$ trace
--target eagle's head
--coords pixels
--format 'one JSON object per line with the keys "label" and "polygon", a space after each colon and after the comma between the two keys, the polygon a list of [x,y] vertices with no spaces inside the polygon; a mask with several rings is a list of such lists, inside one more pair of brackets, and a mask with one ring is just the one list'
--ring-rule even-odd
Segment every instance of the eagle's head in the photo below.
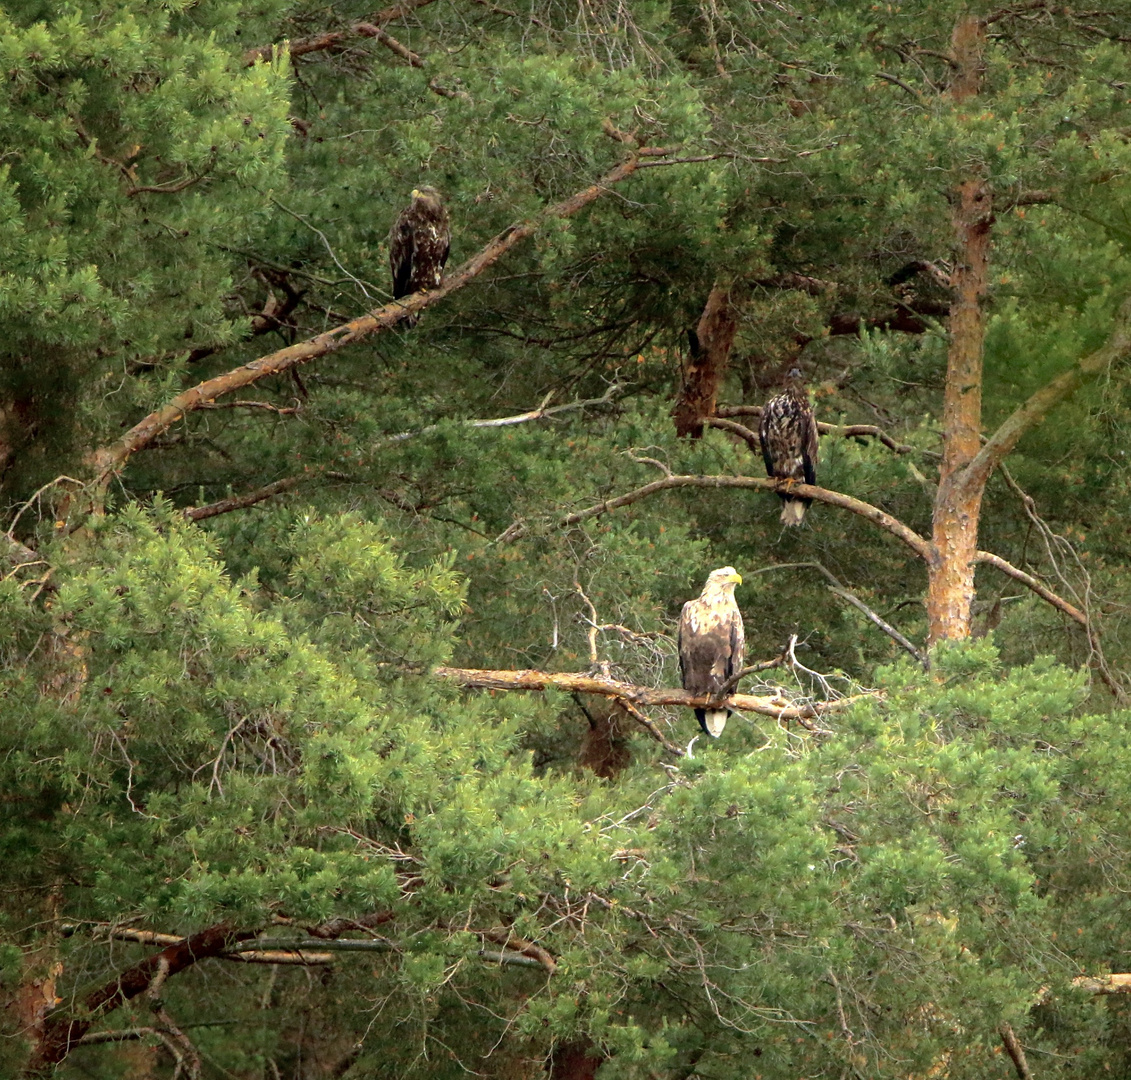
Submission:
{"label": "eagle's head", "polygon": [[734,587],[742,583],[742,577],[734,567],[728,566],[713,570],[707,580],[704,592],[718,593],[728,591],[732,592]]}
{"label": "eagle's head", "polygon": [[433,187],[429,186],[421,186],[423,187],[413,189],[411,195],[414,202],[421,201],[437,207],[441,205],[443,200],[439,191]]}

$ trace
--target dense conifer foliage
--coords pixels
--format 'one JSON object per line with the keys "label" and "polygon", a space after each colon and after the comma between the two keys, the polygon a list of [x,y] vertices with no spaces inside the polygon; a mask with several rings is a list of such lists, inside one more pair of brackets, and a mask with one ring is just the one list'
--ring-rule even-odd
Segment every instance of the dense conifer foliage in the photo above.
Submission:
{"label": "dense conifer foliage", "polygon": [[[539,0],[406,0],[378,11],[358,1],[25,2],[0,11],[0,697],[0,1075],[261,1080],[473,1075],[511,1080],[1079,1077],[1127,1072],[1131,870],[1128,387],[1131,352],[1131,13],[1125,4]],[[749,671],[724,691],[732,713],[721,739],[700,739],[675,659],[677,617],[713,568],[737,568]],[[444,284],[391,301],[389,226],[421,187],[439,191],[452,223]],[[759,411],[796,366],[820,424],[820,486],[765,478]],[[810,502],[801,527],[781,527],[779,494]]]}

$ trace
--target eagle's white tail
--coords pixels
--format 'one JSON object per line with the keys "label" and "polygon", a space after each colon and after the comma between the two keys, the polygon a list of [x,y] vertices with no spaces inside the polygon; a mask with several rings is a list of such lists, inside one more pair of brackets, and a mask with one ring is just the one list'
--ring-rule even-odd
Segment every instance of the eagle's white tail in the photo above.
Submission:
{"label": "eagle's white tail", "polygon": [[786,526],[799,526],[802,522],[807,509],[806,501],[799,499],[791,499],[783,502],[780,520]]}
{"label": "eagle's white tail", "polygon": [[719,737],[724,729],[728,718],[728,711],[724,710],[704,710],[704,724],[708,733],[715,738]]}

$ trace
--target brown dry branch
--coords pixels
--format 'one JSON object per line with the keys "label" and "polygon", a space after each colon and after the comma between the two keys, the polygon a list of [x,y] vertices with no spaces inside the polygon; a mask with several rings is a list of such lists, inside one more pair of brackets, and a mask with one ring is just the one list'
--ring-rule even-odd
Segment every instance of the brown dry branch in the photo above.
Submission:
{"label": "brown dry branch", "polygon": [[737,711],[769,716],[779,720],[801,720],[843,709],[859,701],[882,699],[879,691],[858,694],[827,702],[798,704],[778,695],[764,696],[733,694],[721,699],[697,696],[681,689],[643,687],[586,673],[550,673],[531,670],[505,670],[467,669],[441,666],[434,669],[433,675],[468,688],[544,691],[551,688],[571,692],[589,693],[612,698],[637,706],[675,705],[690,708],[721,704]]}
{"label": "brown dry branch", "polygon": [[930,560],[932,554],[929,542],[896,518],[877,507],[842,493],[812,485],[759,477],[715,475],[687,475],[671,474],[617,497],[608,499],[562,518],[559,525],[567,527],[633,503],[661,491],[682,488],[729,489],[755,490],[777,493],[787,488],[791,494],[836,506],[862,516],[898,539],[924,560]]}
{"label": "brown dry branch", "polygon": [[147,990],[160,971],[165,977],[176,974],[199,961],[226,952],[239,942],[255,936],[259,932],[254,929],[237,929],[225,921],[213,925],[132,966],[88,994],[75,1012],[60,1010],[46,1017],[25,1071],[26,1076],[49,1075],[98,1020]]}
{"label": "brown dry branch", "polygon": [[190,521],[199,521],[252,506],[292,489],[309,477],[304,475],[285,478],[240,496],[231,496],[203,506],[186,508],[183,512],[185,518]]}
{"label": "brown dry branch", "polygon": [[828,581],[829,591],[849,603],[863,613],[868,619],[902,648],[911,654],[917,661],[926,666],[928,657],[908,639],[868,606],[849,590],[821,563],[812,561],[795,563],[778,564],[755,570],[748,576],[780,570],[799,569],[815,569]]}
{"label": "brown dry branch", "polygon": [[1032,1074],[1029,1068],[1024,1050],[1013,1029],[1008,1023],[1003,1023],[999,1028],[1004,1046],[1015,1067],[1019,1080],[1032,1080]]}
{"label": "brown dry branch", "polygon": [[1088,618],[1082,611],[1050,590],[1034,577],[993,553],[979,550],[975,552],[973,562],[983,563],[994,567],[1003,573],[1024,585],[1051,605],[1088,631],[1090,625]]}
{"label": "brown dry branch", "polygon": [[495,928],[478,932],[479,936],[486,940],[502,946],[507,950],[534,959],[551,975],[556,972],[557,966],[555,958],[544,948],[515,935],[511,928]]}
{"label": "brown dry branch", "polygon": [[467,285],[523,240],[534,234],[548,220],[572,216],[601,196],[608,188],[632,176],[644,158],[652,158],[654,164],[667,164],[670,148],[641,148],[593,184],[543,211],[537,218],[512,226],[492,239],[484,248],[445,278],[441,286],[433,290],[414,293],[301,342],[296,343],[185,390],[130,429],[123,437],[93,454],[94,486],[103,486],[111,475],[123,467],[133,453],[143,448],[191,412],[213,402],[217,398],[250,385],[263,378],[283,373],[314,359],[325,356],[397,325],[408,315],[419,312]]}
{"label": "brown dry branch", "polygon": [[621,698],[614,698],[615,702],[626,714],[646,731],[670,753],[677,757],[685,756],[685,751],[667,739],[652,720],[628,700]]}
{"label": "brown dry branch", "polygon": [[[938,557],[933,544],[900,521],[879,508],[845,494],[811,485],[758,477],[670,474],[625,494],[608,499],[559,519],[558,526],[564,528],[631,504],[663,491],[683,488],[738,489],[778,492],[788,489],[791,494],[839,507],[863,517],[901,541],[930,567],[935,565]],[[1035,578],[994,553],[976,550],[971,554],[971,564],[986,563],[1015,579],[1085,628],[1089,625],[1086,616],[1073,605],[1050,590]],[[525,536],[530,526],[517,521],[496,538],[496,543],[508,543]]]}
{"label": "brown dry branch", "polygon": [[285,49],[292,58],[320,51],[324,51],[342,47],[355,37],[376,37],[379,30],[389,23],[402,18],[416,9],[426,6],[435,0],[402,0],[402,2],[378,12],[369,19],[356,22],[345,29],[323,33],[282,43],[273,43],[249,49],[243,56],[244,66],[252,66],[258,62],[269,62],[276,53]]}

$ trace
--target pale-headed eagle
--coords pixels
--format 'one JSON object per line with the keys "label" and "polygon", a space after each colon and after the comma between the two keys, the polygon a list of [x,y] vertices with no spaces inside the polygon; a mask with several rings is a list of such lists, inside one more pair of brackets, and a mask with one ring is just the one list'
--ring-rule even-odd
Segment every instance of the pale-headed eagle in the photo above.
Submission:
{"label": "pale-headed eagle", "polygon": [[[759,433],[766,470],[770,477],[815,484],[819,436],[817,423],[797,367],[789,372],[784,391],[767,402],[762,411]],[[779,492],[783,504],[780,521],[787,526],[800,526],[811,500]]]}
{"label": "pale-headed eagle", "polygon": [[[734,597],[734,589],[743,579],[733,567],[728,566],[711,571],[700,597],[684,604],[679,624],[678,649],[683,688],[696,696],[717,695],[729,680],[743,668],[745,644],[742,616]],[[715,738],[720,736],[729,715],[729,710],[696,708],[695,713],[703,732]]]}
{"label": "pale-headed eagle", "polygon": [[[417,292],[438,287],[442,283],[443,270],[450,252],[450,221],[439,192],[430,186],[412,190],[412,202],[396,218],[389,235],[389,253],[394,299]],[[416,326],[417,314],[409,314],[403,321],[409,327]]]}

